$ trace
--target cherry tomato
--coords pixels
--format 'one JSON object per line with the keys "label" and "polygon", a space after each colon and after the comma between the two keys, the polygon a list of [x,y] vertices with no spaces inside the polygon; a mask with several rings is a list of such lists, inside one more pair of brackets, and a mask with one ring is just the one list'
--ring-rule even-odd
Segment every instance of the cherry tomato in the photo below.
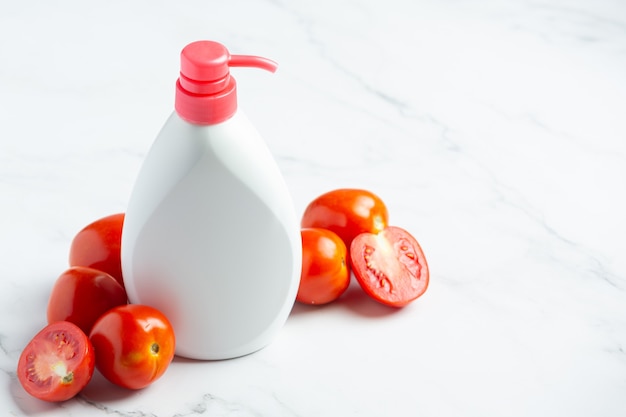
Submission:
{"label": "cherry tomato", "polygon": [[90,338],[96,351],[96,368],[110,381],[120,386],[131,389],[140,389],[148,386],[164,374],[173,358],[175,350],[175,337],[173,329],[167,318],[159,311],[149,306],[127,304],[129,305],[115,307],[104,314],[95,324],[90,334]]}
{"label": "cherry tomato", "polygon": [[68,400],[78,394],[90,381],[94,371],[95,360],[93,347],[85,333],[77,326],[69,322],[57,322],[47,326],[34,336],[22,352],[18,361],[17,370],[17,376],[20,383],[29,394],[42,400],[55,402]]}
{"label": "cherry tomato", "polygon": [[69,263],[70,266],[82,266],[89,267],[103,271],[114,277],[120,284],[124,285],[123,280],[120,257],[121,236],[125,213],[119,213],[104,217],[93,222],[86,226],[76,234],[70,246]]}
{"label": "cherry tomato", "polygon": [[344,242],[348,249],[354,237],[363,232],[378,233],[388,225],[388,211],[382,200],[372,192],[360,189],[336,189],[319,196],[309,203],[304,212],[301,223],[302,228],[314,227],[328,229],[337,234]]}
{"label": "cherry tomato", "polygon": [[378,234],[364,233],[357,236],[353,241],[350,249],[352,258],[352,267],[357,280],[366,293],[379,302],[390,306],[401,307],[416,299],[426,291],[429,281],[429,270],[424,254],[416,239],[405,230],[398,227],[389,226]]}
{"label": "cherry tomato", "polygon": [[336,300],[348,288],[350,280],[350,273],[347,264],[347,249],[342,240],[333,231],[317,228],[306,228],[301,230],[302,244],[302,270],[300,283],[296,298],[298,302],[309,304],[325,304]]}
{"label": "cherry tomato", "polygon": [[96,320],[104,313],[113,307],[127,303],[127,295],[124,287],[109,274],[92,268],[82,267],[71,267],[60,275],[54,283],[49,299],[47,309],[48,324],[58,321],[68,321],[76,324],[88,335]]}

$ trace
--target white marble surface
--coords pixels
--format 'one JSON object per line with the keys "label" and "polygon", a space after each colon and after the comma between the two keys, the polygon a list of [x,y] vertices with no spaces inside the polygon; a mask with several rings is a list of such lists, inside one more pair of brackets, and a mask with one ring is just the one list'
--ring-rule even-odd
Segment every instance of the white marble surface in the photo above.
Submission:
{"label": "white marble surface", "polygon": [[[0,8],[0,360],[0,414],[4,416],[463,416],[625,416],[626,407],[626,4],[622,0],[318,1],[106,1],[2,1]],[[45,322],[45,305],[53,280],[65,269],[70,240],[81,227],[99,217],[123,210],[143,156],[171,111],[180,48],[199,38],[224,42],[233,52],[265,55],[281,63],[275,75],[249,69],[235,69],[241,106],[261,131],[283,171],[299,213],[315,195],[337,187],[364,187],[381,195],[391,211],[391,222],[412,232],[424,248],[431,270],[431,286],[424,296],[403,310],[390,310],[369,300],[354,286],[339,302],[321,309],[296,306],[278,340],[260,352],[236,360],[202,363],[176,359],[162,380],[137,393],[114,388],[97,375],[81,397],[62,404],[46,404],[29,397],[14,378],[20,349]]]}

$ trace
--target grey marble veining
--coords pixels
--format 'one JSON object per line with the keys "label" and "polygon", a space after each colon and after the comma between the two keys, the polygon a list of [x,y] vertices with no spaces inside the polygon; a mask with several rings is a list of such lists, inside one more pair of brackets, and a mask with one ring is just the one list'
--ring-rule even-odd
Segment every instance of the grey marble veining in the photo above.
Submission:
{"label": "grey marble veining", "polygon": [[[589,416],[620,417],[626,415],[626,18],[626,6],[620,0],[468,1],[332,1],[134,2],[111,1],[97,5],[69,0],[55,3],[38,0],[0,5],[0,347],[0,414],[12,416],[382,416]],[[133,392],[114,387],[97,374],[79,398],[60,404],[47,404],[27,396],[15,378],[15,367],[22,348],[45,323],[46,300],[55,279],[66,267],[70,240],[79,229],[96,218],[124,210],[140,162],[172,109],[180,48],[197,39],[219,40],[235,53],[260,54],[280,62],[275,75],[249,69],[234,69],[241,107],[261,131],[284,174],[299,213],[318,194],[338,187],[363,187],[378,193],[389,206],[391,223],[409,230],[425,249],[432,280],[426,295],[402,310],[390,310],[366,298],[355,284],[339,301],[322,309],[296,305],[277,341],[257,353],[231,361],[199,362],[176,359],[163,378],[145,390]]]}

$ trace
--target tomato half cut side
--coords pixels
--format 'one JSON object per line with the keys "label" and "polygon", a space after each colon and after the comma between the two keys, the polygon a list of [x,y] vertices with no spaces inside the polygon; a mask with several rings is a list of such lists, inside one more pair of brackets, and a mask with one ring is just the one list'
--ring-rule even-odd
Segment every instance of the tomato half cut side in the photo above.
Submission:
{"label": "tomato half cut side", "polygon": [[377,301],[389,306],[402,307],[419,297],[426,291],[429,281],[429,270],[423,251],[415,238],[409,232],[399,227],[389,226],[378,234],[364,233],[357,236],[353,241],[350,249],[354,274],[360,285],[367,294]]}
{"label": "tomato half cut side", "polygon": [[65,401],[77,395],[90,381],[94,371],[95,363],[95,356],[93,347],[86,334],[75,324],[65,321],[60,321],[47,326],[34,336],[22,352],[18,362],[17,372],[18,380],[27,392],[31,395],[42,400],[53,402]]}

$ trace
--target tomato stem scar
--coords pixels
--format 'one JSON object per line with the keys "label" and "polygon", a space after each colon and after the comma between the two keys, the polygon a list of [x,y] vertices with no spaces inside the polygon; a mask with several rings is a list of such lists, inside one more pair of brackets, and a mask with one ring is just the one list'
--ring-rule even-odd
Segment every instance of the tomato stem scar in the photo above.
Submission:
{"label": "tomato stem scar", "polygon": [[62,378],[62,383],[64,384],[68,384],[72,383],[73,379],[73,375],[74,376],[72,372],[71,372]]}
{"label": "tomato stem scar", "polygon": [[61,379],[62,384],[70,384],[73,380],[73,372],[68,372],[66,364],[63,362],[58,362],[51,366],[51,372],[57,375],[62,378]]}

